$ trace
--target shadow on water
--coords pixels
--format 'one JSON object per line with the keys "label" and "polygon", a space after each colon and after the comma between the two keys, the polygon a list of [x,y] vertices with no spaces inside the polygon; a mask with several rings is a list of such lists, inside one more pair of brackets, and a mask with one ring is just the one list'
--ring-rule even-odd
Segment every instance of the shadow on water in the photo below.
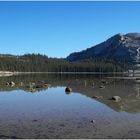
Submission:
{"label": "shadow on water", "polygon": [[[49,87],[65,87],[70,86],[73,90],[73,92],[89,97],[94,100],[96,100],[92,98],[95,96],[101,96],[104,98],[100,99],[95,99],[98,101],[106,105],[116,111],[119,112],[123,111],[133,113],[140,112],[140,87],[139,85],[140,83],[135,80],[128,80],[110,79],[106,78],[111,75],[103,75],[79,74],[32,74],[28,75],[20,75],[8,77],[1,77],[0,80],[0,91],[10,91],[20,89],[26,91],[30,93],[38,93],[43,90],[47,90],[48,86],[39,86],[46,83],[50,85]],[[112,97],[113,96],[120,96],[122,100],[119,102],[114,102],[108,99]],[[15,81],[15,86],[7,86],[6,83],[6,82]],[[38,88],[33,89],[32,87],[37,84]],[[103,82],[102,79],[105,79],[106,83]],[[101,88],[102,85],[105,88]],[[65,93],[68,95],[71,93]]]}

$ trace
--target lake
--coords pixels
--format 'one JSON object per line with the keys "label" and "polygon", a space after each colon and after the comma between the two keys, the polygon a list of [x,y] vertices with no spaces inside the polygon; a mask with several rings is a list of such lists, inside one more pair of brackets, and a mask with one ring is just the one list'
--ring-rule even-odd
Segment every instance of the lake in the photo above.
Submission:
{"label": "lake", "polygon": [[[43,138],[47,139],[52,138],[56,139],[77,138],[83,139],[94,138],[140,138],[140,82],[137,80],[135,80],[108,78],[110,75],[75,74],[24,74],[22,75],[13,76],[7,77],[0,77],[0,138]],[[121,101],[117,102],[109,99],[114,95],[121,96]],[[72,93],[66,93],[64,89],[68,86],[72,88]],[[38,87],[34,89],[32,87],[37,85],[41,85],[45,83],[49,86],[42,87]],[[6,82],[9,82],[14,80],[15,84],[14,86],[6,85]],[[104,84],[103,80],[108,81]],[[96,96],[101,98],[92,98]]]}

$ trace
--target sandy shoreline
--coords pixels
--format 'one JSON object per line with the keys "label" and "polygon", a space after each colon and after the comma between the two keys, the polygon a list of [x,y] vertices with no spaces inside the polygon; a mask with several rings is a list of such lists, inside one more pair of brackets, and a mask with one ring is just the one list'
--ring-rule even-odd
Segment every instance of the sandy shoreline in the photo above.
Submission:
{"label": "sandy shoreline", "polygon": [[23,74],[99,74],[103,75],[110,74],[128,74],[125,72],[114,72],[116,73],[112,72],[21,72],[13,71],[15,72],[9,71],[0,71],[0,77],[5,76],[9,76]]}
{"label": "sandy shoreline", "polygon": [[46,73],[50,74],[54,74],[52,73],[56,74],[54,73],[58,74],[56,73],[61,74],[102,74],[100,75],[113,74],[111,75],[116,74],[114,75],[123,74],[127,74],[127,76],[131,77],[135,76],[132,74],[138,74],[139,76],[140,72],[139,71],[133,72],[64,72],[66,71],[58,72],[46,72],[48,71],[44,72],[39,71],[37,72],[32,72],[34,71],[30,72],[32,71],[28,72],[26,70],[26,72],[12,71],[0,71],[0,75],[4,75],[8,74],[6,75],[10,74],[8,75],[13,74],[13,75],[20,74],[46,74],[44,73],[48,74]]}
{"label": "sandy shoreline", "polygon": [[14,75],[14,73],[9,71],[0,71],[0,77],[10,76]]}

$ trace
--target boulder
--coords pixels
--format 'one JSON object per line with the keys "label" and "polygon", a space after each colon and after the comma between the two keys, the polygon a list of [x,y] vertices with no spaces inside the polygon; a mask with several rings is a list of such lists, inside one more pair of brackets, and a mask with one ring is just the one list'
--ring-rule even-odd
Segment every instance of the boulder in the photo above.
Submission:
{"label": "boulder", "polygon": [[121,97],[117,96],[113,96],[111,99],[117,102],[121,101]]}
{"label": "boulder", "polygon": [[65,92],[72,92],[72,89],[70,87],[66,87],[65,90]]}
{"label": "boulder", "polygon": [[9,84],[10,86],[14,86],[15,84],[12,80]]}

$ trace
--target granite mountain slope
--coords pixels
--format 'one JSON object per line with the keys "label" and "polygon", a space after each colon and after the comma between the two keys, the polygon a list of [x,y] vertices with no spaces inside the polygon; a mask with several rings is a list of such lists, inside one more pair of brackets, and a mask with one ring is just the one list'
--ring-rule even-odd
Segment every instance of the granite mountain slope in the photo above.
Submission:
{"label": "granite mountain slope", "polygon": [[87,49],[80,52],[75,52],[71,54],[67,57],[67,60],[72,61],[74,61],[94,58],[97,59],[108,59],[123,60],[123,61],[125,60],[131,63],[135,64],[139,64],[140,56],[140,33],[129,33],[124,35],[122,34],[117,34],[105,41],[99,44]]}

